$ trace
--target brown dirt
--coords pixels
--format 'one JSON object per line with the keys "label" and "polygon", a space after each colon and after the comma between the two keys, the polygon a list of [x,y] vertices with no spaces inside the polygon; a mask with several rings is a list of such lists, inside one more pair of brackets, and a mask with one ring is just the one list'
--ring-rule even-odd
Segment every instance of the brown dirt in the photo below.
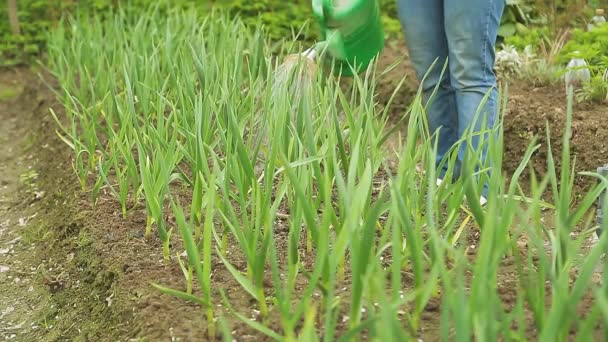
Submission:
{"label": "brown dirt", "polygon": [[[557,167],[561,168],[562,143],[566,125],[567,101],[564,89],[555,86],[535,87],[518,83],[511,86],[509,93],[509,99],[508,108],[504,116],[505,124],[505,171],[511,173],[515,171],[533,137],[538,137],[537,143],[542,146],[534,155],[530,164],[537,176],[543,176],[547,169],[547,157],[548,147],[546,135],[546,128],[548,123],[551,140],[552,151]],[[601,104],[575,103],[573,107],[572,124],[572,135],[570,139],[570,155],[575,165],[575,172],[595,172],[597,168],[608,163],[608,123],[605,119],[607,107]],[[575,191],[579,194],[585,193],[594,182],[589,177],[577,175],[575,181]]]}
{"label": "brown dirt", "polygon": [[[152,341],[206,341],[206,326],[204,314],[200,307],[163,294],[151,287],[151,282],[181,290],[185,289],[183,276],[174,258],[170,264],[163,264],[160,244],[157,240],[148,241],[143,237],[146,215],[143,207],[138,207],[123,221],[118,206],[104,189],[96,206],[92,206],[88,194],[82,194],[71,170],[71,153],[54,134],[55,125],[48,113],[49,106],[61,115],[62,109],[51,92],[26,69],[0,73],[0,81],[17,77],[20,83],[27,85],[27,95],[0,107],[1,118],[12,118],[25,113],[29,120],[18,121],[8,131],[15,132],[11,140],[30,130],[34,134],[37,148],[30,149],[35,167],[40,176],[37,182],[46,194],[40,205],[39,222],[40,228],[33,231],[39,242],[34,263],[47,259],[49,272],[31,280],[38,288],[42,288],[49,304],[39,304],[45,309],[31,319],[39,323],[42,317],[49,321],[48,329],[38,329],[35,335],[23,335],[23,341],[35,339],[49,341],[69,340],[124,341],[137,338]],[[532,88],[518,84],[510,88],[509,110],[505,114],[505,169],[511,173],[519,163],[532,134],[543,134],[545,119],[552,123],[552,137],[560,139],[565,117],[565,100],[558,88]],[[605,136],[608,126],[601,118],[603,107],[577,104],[574,121],[573,152],[577,157],[577,170],[590,170],[607,161],[601,159],[606,150]],[[245,315],[254,315],[257,307],[219,260],[214,256],[212,282],[218,284],[213,293],[214,303],[222,303],[218,288],[223,288],[232,305]],[[405,87],[399,93],[393,109],[396,118],[404,113],[416,83],[406,59],[404,64],[379,82],[378,99],[380,103],[388,99],[403,75],[411,75]],[[437,336],[439,301],[434,300],[423,315],[423,336]],[[230,320],[232,334],[240,341],[264,341],[269,339],[238,321]],[[498,287],[506,305],[514,305],[516,284],[509,272],[500,276]],[[238,270],[245,270],[246,264],[240,253],[230,244],[230,261]],[[380,64],[385,66],[401,56],[402,47],[386,50]],[[287,237],[280,225],[276,230],[280,255],[286,254]],[[533,164],[537,172],[542,172],[545,153],[542,149],[535,156]],[[180,251],[178,233],[174,232],[172,252]],[[582,189],[590,183],[582,178],[576,182]],[[411,287],[411,279],[404,277],[404,288]],[[306,282],[302,279],[297,283],[300,294]],[[472,231],[469,243],[474,244],[477,239]],[[271,327],[280,332],[279,325],[274,320]],[[561,144],[554,142],[556,156]],[[0,158],[15,157],[15,151]],[[217,304],[218,313],[225,308]]]}
{"label": "brown dirt", "polygon": [[108,300],[115,275],[110,269],[104,268],[91,247],[88,232],[84,227],[87,221],[83,219],[75,200],[74,183],[65,145],[59,144],[55,135],[55,124],[48,113],[50,107],[61,110],[51,91],[44,86],[34,71],[26,68],[0,70],[0,89],[8,89],[6,97],[0,98],[0,111],[2,146],[0,165],[7,168],[1,172],[9,206],[0,211],[2,225],[2,249],[6,243],[5,239],[11,236],[19,238],[8,243],[9,253],[4,256],[10,268],[1,284],[0,306],[8,315],[2,323],[4,338],[17,341],[34,341],[95,340],[97,335],[102,331],[106,340],[113,340],[114,336],[121,335],[118,315]]}

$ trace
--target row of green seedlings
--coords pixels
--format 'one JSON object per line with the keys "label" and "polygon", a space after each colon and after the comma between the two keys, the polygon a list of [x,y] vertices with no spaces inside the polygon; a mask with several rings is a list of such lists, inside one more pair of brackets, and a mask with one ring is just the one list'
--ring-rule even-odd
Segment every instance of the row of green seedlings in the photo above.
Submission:
{"label": "row of green seedlings", "polygon": [[[569,212],[573,175],[566,167],[558,178],[552,156],[548,160],[549,172],[541,181],[532,180],[532,197],[522,205],[518,179],[537,146],[532,144],[505,192],[505,178],[497,171],[490,175],[492,201],[485,211],[470,201],[471,211],[483,234],[474,263],[456,243],[465,226],[458,222],[464,197],[478,198],[475,177],[466,177],[445,188],[435,189],[433,167],[425,174],[413,172],[419,164],[432,166],[433,144],[427,135],[421,147],[417,138],[423,131],[423,106],[418,96],[409,112],[409,129],[394,176],[379,186],[375,181],[384,161],[381,151],[386,114],[377,119],[372,101],[374,78],[358,79],[349,100],[334,82],[315,79],[311,86],[314,95],[293,98],[292,89],[269,86],[273,68],[264,57],[266,45],[261,32],[249,33],[237,23],[212,17],[202,25],[186,12],[163,20],[148,14],[126,28],[120,20],[100,27],[79,25],[70,39],[60,31],[53,35],[54,69],[65,88],[70,122],[63,135],[81,158],[75,164],[84,181],[92,170],[99,175],[93,189],[110,184],[126,213],[128,195],[145,197],[150,225],[157,224],[160,238],[169,241],[162,214],[162,203],[169,197],[188,256],[186,291],[162,290],[201,304],[207,312],[210,336],[215,335],[210,259],[214,251],[247,292],[256,299],[263,318],[267,318],[272,307],[280,312],[282,331],[274,331],[234,310],[234,315],[276,340],[315,339],[354,338],[363,331],[384,340],[399,340],[419,334],[422,312],[430,299],[442,293],[441,338],[526,336],[525,305],[532,307],[536,328],[543,339],[564,338],[574,324],[583,338],[592,335],[597,322],[606,318],[604,287],[593,288],[598,301],[584,319],[568,314],[590,287],[589,278],[605,243],[601,241],[582,261],[576,259],[584,235],[572,242],[569,234],[582,219],[602,187],[590,192],[575,212]],[[525,232],[538,253],[524,253],[526,259],[517,261],[521,293],[512,311],[503,310],[496,286],[503,254],[521,255],[514,241]],[[349,329],[338,334],[340,304],[336,291],[347,273],[351,279]],[[287,208],[289,231],[287,260],[279,259],[274,232],[277,214]],[[189,221],[179,203],[167,194],[172,179],[192,185],[193,193]],[[556,197],[556,229],[543,228],[541,195],[549,185]],[[234,238],[248,260],[245,274],[231,265],[226,254],[227,234]],[[493,168],[500,171],[502,138],[488,141]],[[403,274],[408,270],[414,274],[414,290],[403,295]],[[583,271],[573,288],[568,287],[569,271],[580,265]],[[304,291],[295,291],[295,279],[304,275],[309,283]],[[263,278],[270,274],[274,289],[264,289]],[[151,28],[165,22],[165,29],[150,36]],[[118,185],[111,183],[106,175],[114,168]],[[542,253],[547,236],[553,248],[548,254]],[[550,301],[545,292],[545,280],[552,284]],[[392,256],[387,268],[382,260],[387,251]],[[193,295],[194,274],[201,294]],[[316,290],[323,295],[318,302],[310,299]],[[304,230],[306,250],[302,252],[300,239]],[[570,165],[566,151],[561,165]],[[474,275],[470,282],[464,275],[470,270]],[[302,299],[298,306],[291,306],[295,298]],[[514,222],[532,222],[527,228]],[[518,331],[512,331],[512,322],[518,322]]]}

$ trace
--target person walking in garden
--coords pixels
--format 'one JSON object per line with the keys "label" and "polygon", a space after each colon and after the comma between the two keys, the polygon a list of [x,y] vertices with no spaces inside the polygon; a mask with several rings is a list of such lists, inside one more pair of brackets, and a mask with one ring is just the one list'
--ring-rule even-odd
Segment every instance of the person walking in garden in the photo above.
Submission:
{"label": "person walking in garden", "polygon": [[[428,104],[427,120],[431,134],[438,130],[438,146],[437,165],[468,129],[480,132],[485,116],[487,128],[494,127],[498,109],[498,94],[494,69],[496,40],[501,19],[505,6],[505,0],[397,0],[398,11],[410,56],[418,79],[422,80],[427,75],[422,85],[425,100]],[[466,147],[464,142],[458,153],[454,175],[459,177]],[[448,166],[438,171],[438,185],[440,184]],[[487,183],[480,199],[482,205],[486,203]],[[478,148],[479,139],[475,136],[472,140],[474,149]],[[443,66],[447,59],[448,67],[442,76]],[[485,161],[488,152],[484,150],[482,156]],[[431,98],[432,93],[438,85],[437,93]],[[478,108],[481,112],[475,122]],[[488,93],[487,101],[484,100]]]}

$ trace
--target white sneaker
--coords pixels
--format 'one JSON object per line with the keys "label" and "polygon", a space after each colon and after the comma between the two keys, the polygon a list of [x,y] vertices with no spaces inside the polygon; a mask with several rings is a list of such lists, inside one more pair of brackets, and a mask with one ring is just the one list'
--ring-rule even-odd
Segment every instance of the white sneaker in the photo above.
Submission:
{"label": "white sneaker", "polygon": [[[487,204],[487,200],[484,196],[480,196],[480,204],[482,207],[486,205]],[[443,179],[439,178],[437,178],[436,183],[437,187],[440,187],[442,185],[443,181]]]}
{"label": "white sneaker", "polygon": [[480,196],[480,204],[482,207],[486,205],[487,204],[487,200],[484,196]]}

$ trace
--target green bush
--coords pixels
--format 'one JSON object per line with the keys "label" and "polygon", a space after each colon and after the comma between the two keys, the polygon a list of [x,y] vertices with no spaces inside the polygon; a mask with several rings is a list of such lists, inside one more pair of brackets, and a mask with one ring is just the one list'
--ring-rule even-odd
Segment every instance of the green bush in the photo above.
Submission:
{"label": "green bush", "polygon": [[532,28],[522,32],[521,34],[518,34],[507,37],[504,41],[505,45],[510,45],[515,47],[519,51],[524,50],[527,46],[531,46],[534,50],[543,43],[550,47],[553,35],[549,27],[538,27],[536,28]]}
{"label": "green bush", "polygon": [[589,31],[577,30],[573,31],[571,38],[565,45],[558,56],[558,62],[565,65],[569,60],[575,56],[583,59],[588,63],[592,76],[590,82],[585,83],[582,88],[577,91],[576,97],[579,102],[608,102],[608,24],[604,24]]}
{"label": "green bush", "polygon": [[[134,10],[142,10],[152,3],[157,3],[162,10],[190,5],[198,2],[193,0],[164,0],[160,1],[144,0],[131,0],[127,1],[113,0],[94,0],[76,1],[54,0],[18,0],[18,18],[20,23],[21,35],[13,35],[8,20],[5,16],[7,12],[7,1],[0,1],[0,49],[0,65],[11,65],[26,62],[31,62],[32,58],[37,58],[44,49],[46,33],[57,25],[64,14],[70,14],[78,12],[87,13],[93,12],[99,14],[108,13],[110,9],[116,9],[119,5]],[[208,7],[200,4],[201,9]]]}
{"label": "green bush", "polygon": [[576,97],[577,101],[582,102],[598,102],[596,103],[608,102],[608,82],[604,78],[602,72],[596,72],[592,77],[590,81],[583,84],[583,88],[576,90]]}
{"label": "green bush", "polygon": [[18,15],[22,34],[18,36],[12,34],[8,19],[4,17],[7,13],[6,6],[6,1],[0,1],[0,12],[2,15],[0,18],[0,64],[4,65],[17,63],[27,55],[35,55],[43,48],[45,33],[53,26],[54,22],[48,15],[50,8],[47,1],[43,0],[27,0],[19,2],[19,8]]}
{"label": "green bush", "polygon": [[608,66],[606,59],[608,55],[608,24],[605,24],[590,31],[584,31],[580,29],[574,30],[570,39],[564,46],[558,57],[558,61],[561,63],[567,63],[577,51],[579,56],[585,59],[591,65],[597,67],[604,67]]}
{"label": "green bush", "polygon": [[297,40],[313,41],[319,38],[317,30],[312,29],[302,30],[309,22],[313,23],[313,17],[312,8],[309,1],[288,1],[266,0],[251,1],[249,0],[235,0],[225,6],[232,15],[240,15],[244,23],[249,24],[254,24],[261,23],[265,28],[267,33],[271,39],[276,40],[293,37]]}
{"label": "green bush", "polygon": [[[22,34],[18,36],[12,35],[8,21],[3,18],[0,22],[0,65],[4,65],[30,61],[38,56],[45,47],[45,33],[57,24],[62,15],[68,14],[93,12],[102,15],[119,6],[136,11],[142,11],[151,4],[156,3],[163,10],[188,6],[194,6],[204,13],[212,7],[218,7],[227,11],[234,16],[239,15],[246,24],[263,24],[269,37],[274,40],[293,39],[307,43],[312,43],[320,38],[320,33],[316,25],[312,12],[311,0],[297,0],[293,1],[273,0],[258,0],[254,1],[238,0],[215,1],[177,0],[131,0],[127,1],[113,0],[84,0],[80,1],[50,0],[20,0],[18,17],[21,25]],[[401,27],[397,18],[396,0],[380,0],[382,8],[383,21],[387,38],[399,38],[401,34]],[[6,13],[6,1],[0,1],[0,13]]]}

